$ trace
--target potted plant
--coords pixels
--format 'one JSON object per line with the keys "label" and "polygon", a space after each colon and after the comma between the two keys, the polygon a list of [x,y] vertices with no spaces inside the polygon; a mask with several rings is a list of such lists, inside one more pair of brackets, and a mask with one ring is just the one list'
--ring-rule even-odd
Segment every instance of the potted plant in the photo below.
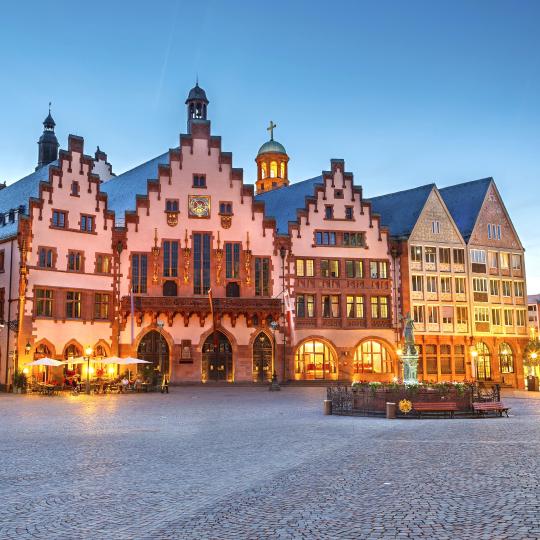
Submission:
{"label": "potted plant", "polygon": [[27,377],[25,373],[21,371],[17,370],[13,376],[13,383],[14,393],[20,394],[26,392],[27,381]]}

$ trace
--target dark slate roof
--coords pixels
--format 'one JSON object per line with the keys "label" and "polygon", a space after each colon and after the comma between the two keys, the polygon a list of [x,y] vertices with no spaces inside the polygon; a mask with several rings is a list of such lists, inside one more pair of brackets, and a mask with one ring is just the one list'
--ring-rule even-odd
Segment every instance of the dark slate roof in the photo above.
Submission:
{"label": "dark slate roof", "polygon": [[324,185],[321,175],[313,178],[270,191],[256,195],[255,200],[265,202],[265,216],[275,218],[279,234],[287,234],[289,221],[297,221],[297,209],[302,209],[306,207],[305,200],[306,196],[314,196],[315,185]]}
{"label": "dark slate roof", "polygon": [[493,180],[491,177],[478,180],[459,184],[440,189],[439,191],[464,239],[468,240],[471,235],[479,213],[489,187]]}
{"label": "dark slate roof", "polygon": [[372,209],[373,213],[379,214],[381,218],[381,224],[389,229],[391,236],[398,237],[406,237],[410,235],[417,221],[429,195],[434,188],[436,184],[428,184],[419,187],[367,199],[372,205]]}
{"label": "dark slate roof", "polygon": [[197,83],[196,86],[191,89],[188,96],[187,101],[186,99],[186,104],[191,100],[199,100],[206,101],[208,104],[208,100],[205,91]]}
{"label": "dark slate roof", "polygon": [[[47,182],[49,177],[49,168],[58,165],[58,161],[54,161],[23,178],[15,182],[0,190],[0,213],[7,213],[9,210],[18,208],[21,204],[25,206],[25,212],[28,212],[28,206],[30,198],[39,196],[39,184],[43,181]],[[0,225],[0,240],[17,234],[17,220],[13,223],[7,223],[3,226]]]}
{"label": "dark slate roof", "polygon": [[167,152],[148,161],[140,165],[101,184],[100,190],[108,195],[108,209],[115,211],[115,220],[117,224],[121,224],[124,219],[126,211],[134,211],[136,208],[136,199],[137,195],[147,195],[147,184],[148,180],[154,180],[158,178],[158,168],[160,164],[169,164],[169,150]]}

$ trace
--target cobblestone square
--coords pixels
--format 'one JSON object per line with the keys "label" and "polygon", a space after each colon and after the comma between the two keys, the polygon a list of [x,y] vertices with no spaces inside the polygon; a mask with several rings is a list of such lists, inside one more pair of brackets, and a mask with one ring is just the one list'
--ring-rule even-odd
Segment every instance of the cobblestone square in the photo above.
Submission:
{"label": "cobblestone square", "polygon": [[523,539],[540,538],[540,497],[538,473],[540,442],[540,400],[505,396],[512,418],[389,421],[375,418],[323,417],[324,388],[288,388],[273,394],[264,388],[206,387],[177,387],[168,395],[150,394],[79,397],[0,396],[0,538],[201,539],[321,538],[325,539],[426,538]]}

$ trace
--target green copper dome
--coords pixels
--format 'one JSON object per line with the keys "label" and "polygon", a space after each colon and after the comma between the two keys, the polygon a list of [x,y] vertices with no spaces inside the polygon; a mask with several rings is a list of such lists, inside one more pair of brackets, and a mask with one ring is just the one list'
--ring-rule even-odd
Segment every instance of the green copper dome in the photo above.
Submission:
{"label": "green copper dome", "polygon": [[276,141],[272,139],[262,145],[258,151],[258,155],[269,153],[278,153],[287,154],[287,153],[283,145]]}

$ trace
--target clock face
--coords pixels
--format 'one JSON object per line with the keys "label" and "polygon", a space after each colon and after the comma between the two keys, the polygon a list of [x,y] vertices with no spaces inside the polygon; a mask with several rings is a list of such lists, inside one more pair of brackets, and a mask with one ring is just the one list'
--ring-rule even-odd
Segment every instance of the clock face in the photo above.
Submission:
{"label": "clock face", "polygon": [[210,218],[210,196],[204,195],[188,195],[188,212],[190,217],[203,218]]}

